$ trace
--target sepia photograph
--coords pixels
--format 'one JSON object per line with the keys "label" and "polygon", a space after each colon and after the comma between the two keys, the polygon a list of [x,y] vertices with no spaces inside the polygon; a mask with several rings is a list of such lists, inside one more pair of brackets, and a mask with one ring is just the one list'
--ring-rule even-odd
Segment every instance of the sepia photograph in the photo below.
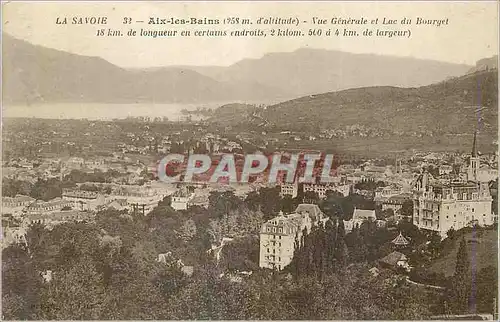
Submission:
{"label": "sepia photograph", "polygon": [[498,247],[498,103],[499,1],[351,1],[119,1],[71,2],[2,1],[1,66],[1,320],[495,320],[499,320]]}

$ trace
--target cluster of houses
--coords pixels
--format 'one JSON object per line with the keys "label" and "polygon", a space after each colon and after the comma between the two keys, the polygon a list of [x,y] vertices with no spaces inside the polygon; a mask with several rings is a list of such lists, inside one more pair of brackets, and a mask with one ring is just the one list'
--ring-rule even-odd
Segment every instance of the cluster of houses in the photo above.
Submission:
{"label": "cluster of houses", "polygon": [[130,158],[125,157],[118,153],[108,157],[99,157],[86,159],[81,157],[71,157],[54,159],[50,158],[30,160],[23,158],[13,159],[3,163],[2,168],[2,177],[12,179],[34,183],[39,180],[45,180],[54,179],[61,180],[73,170],[77,170],[85,173],[94,174],[96,171],[105,172],[111,171],[117,174],[114,178],[110,178],[110,182],[126,184],[136,184],[144,180],[144,171],[147,170],[147,166],[138,162],[133,162]]}
{"label": "cluster of houses", "polygon": [[[64,189],[61,196],[48,201],[39,200],[23,195],[18,195],[14,197],[2,197],[2,218],[11,218],[3,226],[3,247],[19,240],[19,235],[23,235],[30,224],[39,223],[49,228],[64,222],[75,222],[92,220],[96,212],[106,209],[126,210],[139,214],[145,215],[154,209],[167,194],[167,190],[147,185],[140,186],[134,185],[125,185],[102,183],[84,183],[73,189]],[[85,185],[94,187],[96,191],[89,191],[81,189]]]}
{"label": "cluster of houses", "polygon": [[[329,219],[316,204],[300,204],[293,213],[286,215],[281,212],[274,218],[270,219],[262,225],[260,232],[260,244],[259,267],[277,270],[282,270],[291,263],[293,258],[296,247],[301,247],[300,242],[303,234],[309,234],[313,226],[323,224]],[[402,269],[406,271],[410,270],[407,258],[399,250],[408,246],[410,242],[401,233],[391,241],[393,248],[393,252],[384,257],[379,260],[380,266],[395,269]],[[355,209],[352,220],[344,221],[344,225],[346,233],[352,231],[353,227],[359,226],[366,221],[380,222],[376,220],[375,211]],[[376,270],[372,272],[376,274]]]}
{"label": "cluster of houses", "polygon": [[[475,136],[472,151],[468,156],[460,158],[468,160],[456,173],[451,165],[440,163],[442,159],[437,155],[427,155],[417,172],[403,172],[406,167],[396,162],[395,171],[390,167],[375,167],[365,164],[357,169],[347,166],[340,167],[337,172],[339,177],[338,182],[326,185],[307,184],[281,184],[281,194],[296,197],[300,192],[311,191],[317,193],[320,198],[325,199],[327,191],[336,191],[345,196],[352,189],[346,189],[346,194],[342,193],[343,185],[350,186],[356,183],[347,176],[356,173],[362,173],[363,179],[371,177],[373,181],[380,180],[385,185],[375,189],[373,193],[367,194],[382,211],[392,210],[397,221],[406,219],[422,230],[434,232],[445,238],[450,229],[458,230],[472,225],[489,226],[498,221],[498,217],[492,210],[492,197],[489,186],[490,181],[498,179],[498,171],[490,165],[496,158],[480,156],[476,148],[476,138]],[[301,214],[297,212],[284,217],[283,213],[263,224],[261,231],[260,266],[281,270],[292,261],[295,238],[302,233],[304,227],[309,228],[318,222],[315,216]],[[347,234],[367,221],[374,222],[378,228],[386,226],[386,220],[377,220],[375,209],[354,209],[352,218],[343,222]],[[383,263],[397,267],[408,269],[406,257],[397,251],[380,260]],[[408,245],[408,240],[401,234],[391,242],[397,247]],[[438,169],[434,176],[427,170],[428,162],[434,162]],[[406,203],[411,211],[402,211]]]}

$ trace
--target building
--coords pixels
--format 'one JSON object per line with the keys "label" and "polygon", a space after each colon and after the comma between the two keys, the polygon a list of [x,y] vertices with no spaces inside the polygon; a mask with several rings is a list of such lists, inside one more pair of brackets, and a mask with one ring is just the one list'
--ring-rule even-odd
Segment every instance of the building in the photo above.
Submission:
{"label": "building", "polygon": [[466,170],[466,177],[468,181],[483,182],[489,182],[498,178],[498,171],[496,163],[494,167],[486,163],[481,163],[481,158],[477,150],[476,144],[476,140],[477,132],[474,132],[474,138],[473,145],[468,167]]}
{"label": "building", "polygon": [[67,211],[59,211],[48,213],[36,213],[28,214],[24,220],[24,224],[27,225],[35,224],[36,223],[41,224],[49,228],[53,227],[56,225],[68,222],[78,222],[89,221],[93,219],[93,213],[71,210]]}
{"label": "building", "polygon": [[375,193],[374,200],[377,203],[381,203],[387,199],[393,196],[399,195],[403,192],[401,188],[401,187],[394,185],[390,185],[383,187],[379,187],[375,189]]}
{"label": "building", "polygon": [[[382,202],[382,208],[381,206],[382,211],[389,210],[387,209],[392,209],[395,215],[397,221],[399,221],[406,218],[402,213],[403,204],[408,201],[411,203],[412,201],[412,195],[410,194],[404,193],[398,195],[392,196],[383,201]],[[409,219],[411,219],[411,215],[411,214],[407,216],[410,216]]]}
{"label": "building", "polygon": [[337,192],[341,194],[345,197],[349,195],[351,190],[351,186],[347,184],[344,185],[340,184],[320,184],[304,183],[303,188],[304,193],[310,191],[317,193],[318,197],[322,199],[326,198],[327,194],[327,192],[332,191]]}
{"label": "building", "polygon": [[369,210],[357,209],[355,208],[354,210],[352,219],[351,219],[347,221],[344,220],[344,224],[345,230],[347,233],[352,231],[356,227],[360,228],[361,224],[367,221],[376,222],[376,217],[375,210]]}
{"label": "building", "polygon": [[403,254],[399,252],[395,251],[379,260],[380,265],[388,268],[396,270],[397,269],[403,269],[407,271],[411,270],[410,269],[407,258],[404,254]]}
{"label": "building", "polygon": [[401,194],[393,196],[392,196],[381,202],[382,210],[382,211],[386,210],[391,209],[396,213],[396,212],[400,211],[404,203],[404,202],[413,200],[412,199],[412,195],[410,194]]}
{"label": "building", "polygon": [[22,226],[12,227],[7,227],[3,226],[2,229],[2,238],[1,245],[2,243],[2,248],[4,248],[14,243],[22,244],[26,244],[26,232],[27,234],[26,228]]}
{"label": "building", "polygon": [[282,183],[280,186],[280,197],[289,196],[292,198],[296,198],[298,194],[299,188],[299,186],[297,182],[293,182],[295,183]]}
{"label": "building", "polygon": [[282,212],[276,217],[268,221],[262,225],[260,233],[260,250],[259,267],[281,270],[288,265],[292,261],[296,245],[296,241],[300,241],[304,230],[304,228],[308,234],[313,225],[325,220],[325,217],[317,205],[309,204],[302,204],[297,207],[295,212],[285,216]]}
{"label": "building", "polygon": [[73,202],[68,200],[64,200],[61,198],[55,198],[46,202],[41,200],[38,200],[34,202],[27,207],[27,214],[39,214],[46,213],[55,212],[63,210],[63,208],[67,208],[71,209],[73,205]]}
{"label": "building", "polygon": [[19,195],[19,194],[14,197],[2,197],[2,208],[23,208],[28,206],[35,201],[35,199],[31,197],[24,195]]}
{"label": "building", "polygon": [[171,200],[171,206],[174,210],[178,211],[179,210],[187,210],[190,202],[194,197],[195,196],[194,192],[188,191],[189,190],[185,187],[181,187],[181,189],[180,189],[173,194]]}
{"label": "building", "polygon": [[64,189],[62,195],[62,199],[69,201],[73,203],[72,208],[79,210],[96,210],[105,205],[107,201],[105,197],[97,192],[91,191],[78,190],[68,189]]}
{"label": "building", "polygon": [[146,215],[155,208],[162,199],[166,196],[166,192],[162,189],[156,189],[148,185],[139,186],[133,185],[103,184],[95,184],[98,186],[105,189],[110,189],[111,193],[106,196],[106,202],[98,205],[103,208],[107,201],[118,200],[122,201],[126,199],[126,204],[125,208],[134,212],[138,212]]}
{"label": "building", "polygon": [[400,232],[398,236],[391,241],[392,244],[397,247],[406,247],[408,244],[409,246],[409,241],[403,236],[401,232]]}
{"label": "building", "polygon": [[443,175],[451,174],[453,171],[453,167],[449,165],[445,164],[439,167],[439,174],[440,176]]}
{"label": "building", "polygon": [[413,212],[413,222],[418,228],[437,232],[444,238],[447,232],[452,228],[456,230],[476,224],[481,226],[492,225],[494,222],[494,216],[492,212],[492,199],[487,183],[476,182],[472,181],[464,182],[454,182],[447,184],[440,183],[433,179],[431,175],[425,172],[418,177],[416,182],[413,200],[414,211]]}
{"label": "building", "polygon": [[37,200],[29,196],[21,195],[17,195],[14,197],[2,197],[2,214],[11,214],[15,216],[19,215],[30,205]]}
{"label": "building", "polygon": [[465,174],[460,180],[451,181],[447,183],[439,182],[432,177],[429,173],[425,172],[420,175],[415,182],[413,202],[414,208],[413,222],[418,228],[437,232],[444,238],[450,229],[458,230],[467,226],[479,225],[484,226],[492,225],[495,221],[495,216],[492,211],[492,198],[487,181],[483,181],[481,177],[480,166],[480,158],[476,146],[476,141],[477,133],[474,133],[474,139],[472,149],[469,160],[469,165]]}

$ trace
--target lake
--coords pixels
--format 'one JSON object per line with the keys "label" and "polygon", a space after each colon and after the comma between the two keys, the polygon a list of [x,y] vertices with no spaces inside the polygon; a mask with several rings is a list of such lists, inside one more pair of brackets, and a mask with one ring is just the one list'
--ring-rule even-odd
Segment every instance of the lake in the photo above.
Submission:
{"label": "lake", "polygon": [[152,104],[148,103],[134,104],[112,104],[90,103],[64,103],[52,104],[20,105],[2,106],[2,114],[4,118],[27,117],[54,119],[79,119],[100,120],[123,119],[129,117],[166,117],[171,121],[175,121],[179,120],[184,116],[180,111],[184,109],[189,110],[195,110],[199,107],[215,108],[228,103],[222,101],[221,103],[195,104]]}

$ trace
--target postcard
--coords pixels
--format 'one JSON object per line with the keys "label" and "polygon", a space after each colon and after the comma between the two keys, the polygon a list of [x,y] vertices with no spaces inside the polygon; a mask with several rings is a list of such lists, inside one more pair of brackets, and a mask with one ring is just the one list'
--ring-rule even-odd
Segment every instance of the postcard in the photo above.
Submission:
{"label": "postcard", "polygon": [[497,1],[203,1],[72,2],[2,1],[2,171],[2,253],[2,320],[498,320],[498,97],[499,5]]}

